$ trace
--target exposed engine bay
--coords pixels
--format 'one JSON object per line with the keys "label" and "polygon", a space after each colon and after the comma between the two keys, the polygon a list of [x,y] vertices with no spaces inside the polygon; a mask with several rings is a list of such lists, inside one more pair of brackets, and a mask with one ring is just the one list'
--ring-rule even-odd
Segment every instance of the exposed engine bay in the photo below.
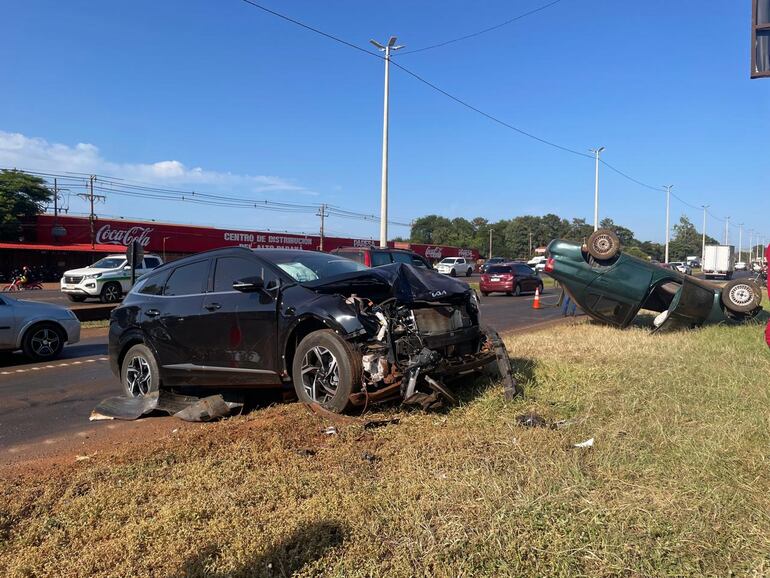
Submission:
{"label": "exposed engine bay", "polygon": [[[404,402],[430,408],[457,401],[448,383],[484,370],[500,376],[504,382],[507,399],[521,393],[514,379],[505,345],[495,331],[480,325],[478,300],[473,290],[463,283],[430,271],[421,271],[410,266],[393,266],[372,270],[375,274],[364,285],[360,274],[354,277],[355,283],[346,286],[342,281],[323,288],[344,298],[346,305],[352,307],[364,330],[348,337],[361,356],[361,376],[360,391],[352,393],[350,403],[359,406],[400,397]],[[378,284],[384,272],[389,278],[386,288]]]}

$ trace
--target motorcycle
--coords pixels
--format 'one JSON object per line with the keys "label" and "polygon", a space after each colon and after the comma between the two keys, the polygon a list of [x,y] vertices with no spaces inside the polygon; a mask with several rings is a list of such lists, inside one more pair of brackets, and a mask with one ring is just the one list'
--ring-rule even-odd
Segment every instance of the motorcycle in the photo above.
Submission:
{"label": "motorcycle", "polygon": [[28,290],[43,290],[42,283],[38,281],[30,281],[23,283],[21,277],[15,277],[12,282],[12,283],[6,286],[1,290],[4,292],[14,292]]}

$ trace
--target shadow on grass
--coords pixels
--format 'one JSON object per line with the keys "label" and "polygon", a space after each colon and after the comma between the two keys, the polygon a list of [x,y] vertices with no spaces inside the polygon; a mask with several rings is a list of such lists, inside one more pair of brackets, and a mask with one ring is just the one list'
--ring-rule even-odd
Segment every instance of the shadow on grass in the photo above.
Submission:
{"label": "shadow on grass", "polygon": [[[461,379],[448,382],[449,386],[455,394],[459,402],[464,403],[468,403],[483,395],[490,387],[495,386],[500,382],[499,377],[495,376],[483,375],[474,380],[466,378],[466,382]],[[535,371],[538,363],[533,359],[525,358],[517,358],[511,357],[510,362],[514,379],[521,387],[529,389],[536,386]],[[451,406],[444,409],[450,410]]]}
{"label": "shadow on grass", "polygon": [[222,548],[212,544],[204,547],[196,554],[185,561],[176,577],[206,577],[210,578],[239,577],[286,577],[294,575],[307,565],[321,558],[329,550],[343,544],[345,537],[345,528],[338,523],[325,521],[312,523],[298,529],[285,539],[268,547],[265,551],[245,561],[235,569],[218,571],[213,569],[222,555]]}

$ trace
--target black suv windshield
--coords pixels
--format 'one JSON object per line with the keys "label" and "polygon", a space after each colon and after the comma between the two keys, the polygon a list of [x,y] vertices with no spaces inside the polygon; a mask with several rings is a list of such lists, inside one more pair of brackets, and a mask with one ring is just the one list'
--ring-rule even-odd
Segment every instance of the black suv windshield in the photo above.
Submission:
{"label": "black suv windshield", "polygon": [[325,279],[345,273],[368,270],[366,266],[341,256],[309,251],[301,251],[303,252],[272,254],[267,258],[296,281],[302,283]]}

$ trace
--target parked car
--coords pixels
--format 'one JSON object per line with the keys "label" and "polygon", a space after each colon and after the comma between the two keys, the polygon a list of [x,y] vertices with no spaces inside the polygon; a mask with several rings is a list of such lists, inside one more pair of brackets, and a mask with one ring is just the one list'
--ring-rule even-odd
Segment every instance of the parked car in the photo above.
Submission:
{"label": "parked car", "polygon": [[534,269],[538,272],[542,272],[545,266],[546,260],[547,262],[547,257],[543,256],[538,256],[531,259],[527,262],[527,265]]}
{"label": "parked car", "polygon": [[719,322],[727,319],[742,320],[753,318],[761,309],[761,288],[751,279],[738,279],[721,286],[672,270],[661,268],[622,252],[618,238],[612,231],[600,229],[592,234],[584,246],[561,240],[553,240],[548,247],[549,256],[545,270],[563,286],[570,296],[585,312],[598,321],[619,327],[627,327],[641,309],[660,312],[654,323],[659,330],[696,327],[708,322]]}
{"label": "parked car", "polygon": [[440,273],[447,274],[453,277],[459,275],[463,275],[467,277],[471,276],[474,268],[474,265],[472,260],[462,257],[447,257],[438,263],[435,268]]}
{"label": "parked car", "polygon": [[480,268],[480,273],[485,273],[490,266],[502,264],[508,262],[508,259],[501,257],[492,257],[484,262]]}
{"label": "parked car", "polygon": [[373,269],[338,255],[308,251],[231,247],[190,256],[162,266],[142,278],[111,316],[109,334],[110,365],[128,396],[137,397],[177,386],[215,386],[292,387],[300,401],[318,403],[333,412],[395,398],[426,405],[452,396],[440,380],[488,367],[493,362],[509,368],[501,375],[511,377],[504,345],[492,330],[481,328],[475,294],[466,284],[438,275],[433,271],[398,262]]}
{"label": "parked car", "polygon": [[676,270],[683,274],[692,275],[692,268],[685,262],[670,262],[669,264],[673,270]]}
{"label": "parked car", "polygon": [[537,272],[527,265],[523,263],[512,262],[501,265],[496,265],[489,268],[486,273],[482,273],[479,285],[479,289],[482,295],[486,296],[494,292],[502,292],[508,295],[519,295],[525,292],[543,291],[543,283]]}
{"label": "parked car", "polygon": [[27,357],[37,361],[52,360],[60,355],[65,343],[74,344],[80,340],[80,322],[71,310],[62,306],[36,301],[21,300],[4,295],[0,299],[0,350],[7,351],[21,350]]}
{"label": "parked car", "polygon": [[739,261],[735,263],[734,269],[737,271],[744,271],[748,270],[748,266],[746,262],[743,261]]}
{"label": "parked car", "polygon": [[[69,270],[65,272],[60,281],[60,288],[72,302],[82,302],[89,298],[99,298],[102,303],[113,303],[119,301],[131,288],[131,272],[125,254],[113,254],[105,257],[85,268]],[[161,265],[163,259],[154,255],[146,255],[136,273],[137,279],[145,273]]]}
{"label": "parked car", "polygon": [[401,249],[397,249],[373,247],[342,247],[331,251],[330,253],[340,255],[369,267],[377,267],[394,263],[406,263],[421,268],[433,269],[430,262],[424,257],[414,252]]}

